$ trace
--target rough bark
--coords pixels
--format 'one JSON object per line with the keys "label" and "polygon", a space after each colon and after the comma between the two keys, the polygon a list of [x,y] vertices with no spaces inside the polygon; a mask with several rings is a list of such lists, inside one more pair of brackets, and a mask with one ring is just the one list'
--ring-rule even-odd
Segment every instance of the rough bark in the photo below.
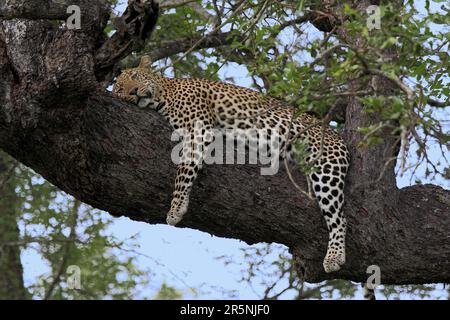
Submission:
{"label": "rough bark", "polygon": [[[170,158],[172,145],[170,128],[158,114],[142,110],[114,99],[104,89],[104,82],[119,57],[99,43],[100,33],[96,36],[80,31],[52,29],[46,21],[20,20],[0,21],[0,147],[62,189],[82,201],[112,214],[150,223],[164,223],[176,170]],[[387,137],[385,143],[372,149],[358,148],[361,137],[355,129],[372,121],[361,112],[361,106],[354,100],[347,109],[345,134],[352,154],[345,209],[349,224],[347,243],[347,263],[340,272],[325,275],[322,265],[327,243],[327,233],[324,221],[316,204],[297,192],[284,172],[271,176],[261,176],[259,167],[247,165],[213,165],[204,167],[193,189],[189,211],[180,226],[201,230],[218,236],[240,239],[248,243],[275,242],[287,245],[305,269],[305,281],[314,282],[335,278],[363,281],[367,278],[366,267],[375,264],[381,267],[383,284],[450,282],[450,238],[449,192],[435,185],[418,185],[397,190],[393,168],[389,167],[383,179],[376,181],[383,166],[383,157],[392,147],[392,139]],[[114,43],[140,42],[140,31],[134,34],[124,33]],[[301,172],[292,172],[299,185],[305,186]],[[137,19],[157,19],[154,14],[145,14]],[[126,49],[118,56],[127,54]]]}
{"label": "rough bark", "polygon": [[79,5],[81,0],[61,0],[57,1],[51,0],[31,1],[27,0],[16,0],[14,1],[3,1],[0,5],[0,18],[9,19],[19,18],[34,19],[66,19],[71,14],[66,12],[69,5]]}

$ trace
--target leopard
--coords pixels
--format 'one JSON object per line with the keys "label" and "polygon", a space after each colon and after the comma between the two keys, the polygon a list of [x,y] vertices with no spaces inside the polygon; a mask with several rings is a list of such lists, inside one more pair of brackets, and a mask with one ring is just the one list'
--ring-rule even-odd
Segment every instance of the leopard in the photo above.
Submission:
{"label": "leopard", "polygon": [[316,200],[327,225],[328,233],[328,244],[323,266],[325,273],[338,271],[345,263],[345,243],[347,224],[343,211],[345,179],[350,162],[350,155],[344,140],[338,132],[328,124],[324,126],[318,117],[305,112],[293,116],[292,106],[282,100],[252,89],[221,81],[202,78],[173,78],[154,71],[142,61],[139,66],[122,70],[116,79],[112,89],[113,96],[143,109],[155,111],[164,117],[174,130],[182,129],[192,135],[194,141],[201,145],[198,151],[192,151],[194,157],[186,158],[178,163],[173,193],[166,221],[173,226],[180,222],[188,209],[190,192],[202,166],[206,150],[211,142],[211,138],[195,140],[194,129],[197,123],[201,123],[201,131],[204,133],[210,130],[245,129],[256,128],[280,133],[282,151],[279,156],[295,162],[296,141],[301,141],[307,148],[306,161],[314,162],[314,169],[306,174],[309,192]]}

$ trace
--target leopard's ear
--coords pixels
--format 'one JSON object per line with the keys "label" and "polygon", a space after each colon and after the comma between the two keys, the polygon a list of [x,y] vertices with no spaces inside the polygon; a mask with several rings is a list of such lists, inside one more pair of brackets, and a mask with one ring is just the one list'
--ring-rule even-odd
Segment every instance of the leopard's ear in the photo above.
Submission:
{"label": "leopard's ear", "polygon": [[145,55],[141,57],[140,63],[138,67],[141,68],[150,68],[150,67],[152,63],[152,62],[149,56]]}

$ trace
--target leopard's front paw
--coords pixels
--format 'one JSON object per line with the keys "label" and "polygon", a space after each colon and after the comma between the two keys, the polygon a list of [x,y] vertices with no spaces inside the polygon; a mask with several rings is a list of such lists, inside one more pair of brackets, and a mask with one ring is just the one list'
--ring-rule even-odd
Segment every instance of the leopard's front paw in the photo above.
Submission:
{"label": "leopard's front paw", "polygon": [[167,224],[174,226],[181,221],[184,215],[187,211],[188,205],[188,200],[186,200],[180,205],[177,201],[173,201],[171,207],[171,208],[167,215],[167,219],[166,220]]}
{"label": "leopard's front paw", "polygon": [[182,217],[180,216],[178,216],[173,213],[169,212],[166,219],[167,224],[170,225],[174,226],[182,220]]}
{"label": "leopard's front paw", "polygon": [[326,273],[336,272],[336,271],[340,270],[340,266],[335,259],[331,258],[325,258],[323,264],[324,269]]}
{"label": "leopard's front paw", "polygon": [[324,269],[326,273],[335,272],[339,270],[340,270],[341,266],[345,264],[345,253],[344,253],[327,252],[327,254],[325,258],[323,263]]}

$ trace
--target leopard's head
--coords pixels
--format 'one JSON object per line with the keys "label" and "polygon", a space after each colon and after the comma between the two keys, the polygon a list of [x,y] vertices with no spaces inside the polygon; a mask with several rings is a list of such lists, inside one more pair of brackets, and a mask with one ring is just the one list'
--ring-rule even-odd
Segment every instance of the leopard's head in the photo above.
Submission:
{"label": "leopard's head", "polygon": [[156,108],[159,103],[163,101],[163,91],[162,76],[154,73],[149,69],[141,67],[136,67],[138,68],[127,69],[122,72],[117,78],[112,91],[113,95],[119,98],[137,105],[141,108]]}

